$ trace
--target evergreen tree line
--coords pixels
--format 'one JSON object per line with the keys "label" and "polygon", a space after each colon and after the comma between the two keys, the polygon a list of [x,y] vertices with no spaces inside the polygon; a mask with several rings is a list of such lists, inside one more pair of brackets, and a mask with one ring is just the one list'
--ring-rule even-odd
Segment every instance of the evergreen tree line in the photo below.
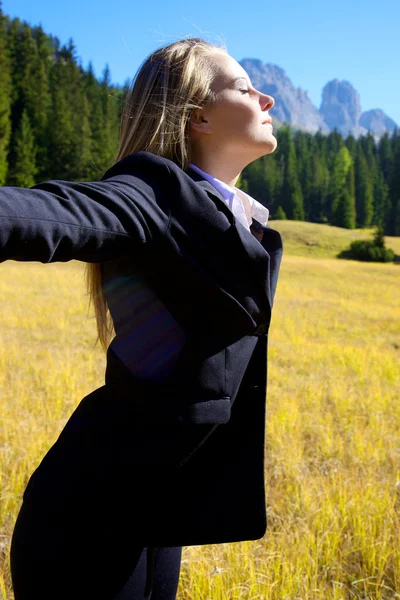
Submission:
{"label": "evergreen tree line", "polygon": [[[97,180],[115,160],[118,144],[120,114],[124,90],[111,84],[110,70],[106,67],[100,80],[95,77],[91,63],[85,71],[78,63],[75,46],[72,41],[62,47],[57,38],[45,34],[41,27],[32,27],[18,19],[11,19],[3,14],[0,7],[0,185],[30,186],[46,179]],[[390,138],[387,133],[377,143],[372,135],[355,139],[352,135],[345,139],[336,131],[326,135],[295,131],[285,125],[277,131],[278,147],[273,154],[259,159],[245,169],[240,180],[241,187],[269,208],[273,217],[327,223],[347,228],[381,226],[386,235],[400,235],[400,134],[397,130]]]}
{"label": "evergreen tree line", "polygon": [[111,85],[110,71],[106,66],[100,81],[95,77],[91,63],[85,71],[78,63],[75,47],[72,40],[62,46],[57,38],[45,34],[41,27],[32,27],[18,19],[11,19],[3,14],[0,7],[0,185],[32,186],[37,182],[49,179],[98,180],[107,168],[115,162],[118,144],[121,99],[123,95],[123,89]]}
{"label": "evergreen tree line", "polygon": [[241,187],[269,208],[273,217],[280,219],[303,220],[320,223],[326,223],[346,228],[380,226],[386,235],[400,236],[400,133],[397,129],[391,137],[386,133],[377,143],[372,134],[356,139],[350,135],[345,139],[336,130],[326,136],[319,132],[314,135],[303,131],[294,131],[285,124],[277,131],[278,146],[275,152],[252,163],[243,171],[240,182]]}

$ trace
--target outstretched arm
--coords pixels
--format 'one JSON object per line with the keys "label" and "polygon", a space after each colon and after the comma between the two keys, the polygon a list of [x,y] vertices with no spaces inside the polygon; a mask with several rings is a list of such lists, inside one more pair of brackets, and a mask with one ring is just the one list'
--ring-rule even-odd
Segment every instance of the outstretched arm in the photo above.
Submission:
{"label": "outstretched arm", "polygon": [[45,262],[64,261],[75,259],[90,262],[101,262],[113,259],[137,245],[151,241],[155,237],[164,234],[168,225],[169,211],[166,193],[168,187],[169,169],[159,159],[152,166],[150,176],[148,163],[133,159],[124,172],[100,182],[74,183],[63,181],[48,181],[27,189],[11,187],[0,188],[0,262],[8,259]]}

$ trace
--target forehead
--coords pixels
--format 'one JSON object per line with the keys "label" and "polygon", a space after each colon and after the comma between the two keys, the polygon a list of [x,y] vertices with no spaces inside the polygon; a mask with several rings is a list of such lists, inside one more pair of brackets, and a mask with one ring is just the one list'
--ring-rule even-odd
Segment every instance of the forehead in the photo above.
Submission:
{"label": "forehead", "polygon": [[218,52],[213,56],[213,66],[215,74],[211,88],[216,92],[217,92],[232,83],[236,78],[244,78],[247,82],[249,78],[246,72],[236,60],[226,53]]}

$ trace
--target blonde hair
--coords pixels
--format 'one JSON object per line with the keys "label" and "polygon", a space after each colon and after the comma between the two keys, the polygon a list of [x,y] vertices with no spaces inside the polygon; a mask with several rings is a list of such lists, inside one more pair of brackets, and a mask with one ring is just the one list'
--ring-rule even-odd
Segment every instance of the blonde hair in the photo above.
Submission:
{"label": "blonde hair", "polygon": [[[157,50],[146,59],[139,69],[126,96],[121,122],[120,140],[117,161],[135,152],[147,151],[174,161],[180,168],[185,169],[190,162],[189,123],[193,111],[203,107],[213,99],[211,84],[214,74],[211,56],[217,51],[226,52],[225,48],[208,42],[200,38],[188,38],[163,47]],[[99,340],[105,350],[113,334],[113,325],[103,293],[101,264],[87,264],[86,279],[91,302],[94,308]]]}

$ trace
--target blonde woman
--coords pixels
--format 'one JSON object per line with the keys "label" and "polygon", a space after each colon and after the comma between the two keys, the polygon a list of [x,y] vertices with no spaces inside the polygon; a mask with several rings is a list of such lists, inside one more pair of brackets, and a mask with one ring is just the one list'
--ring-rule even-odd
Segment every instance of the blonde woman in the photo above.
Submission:
{"label": "blonde woman", "polygon": [[244,166],[276,149],[269,112],[275,101],[253,87],[246,72],[225,50],[199,39],[186,39],[157,50],[142,64],[124,105],[118,161],[99,182],[79,183],[52,180],[29,189],[7,188],[0,189],[0,259],[51,261],[81,260],[88,263],[88,282],[97,318],[99,337],[107,352],[106,384],[83,399],[29,481],[12,539],[11,566],[16,600],[133,600],[145,598],[169,600],[176,597],[182,546],[256,539],[264,536],[266,525],[264,489],[264,439],[267,336],[282,249],[280,234],[266,226],[268,210],[234,186]]}

